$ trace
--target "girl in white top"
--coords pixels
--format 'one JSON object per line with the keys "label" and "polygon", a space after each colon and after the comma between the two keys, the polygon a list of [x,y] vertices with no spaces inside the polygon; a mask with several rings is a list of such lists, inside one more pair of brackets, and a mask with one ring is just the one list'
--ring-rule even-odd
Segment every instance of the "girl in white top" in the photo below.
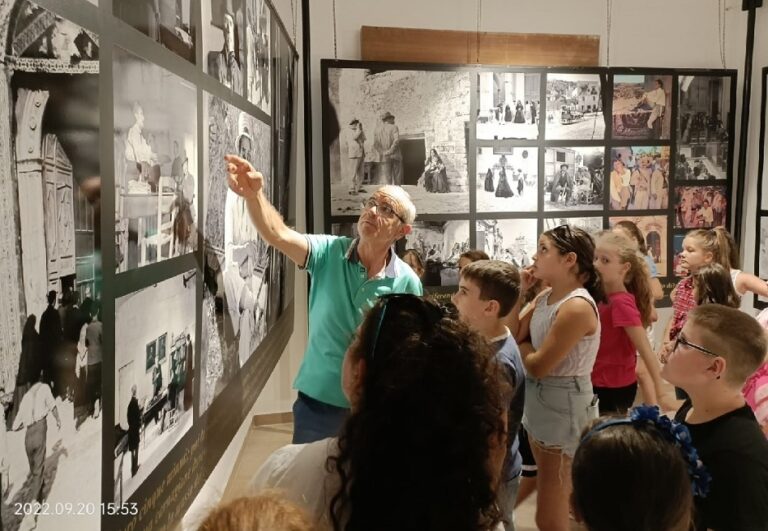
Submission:
{"label": "girl in white top", "polygon": [[[594,241],[584,230],[563,225],[544,233],[540,238],[532,269],[533,276],[552,286],[538,296],[530,324],[530,342],[523,343],[520,348],[527,373],[525,405],[523,423],[528,431],[532,448],[538,467],[537,485],[538,491],[536,518],[537,528],[549,531],[566,531],[570,529],[569,518],[570,475],[571,461],[582,431],[598,415],[597,402],[593,393],[590,376],[599,346],[600,324],[594,296],[599,296],[600,284],[594,265]],[[523,290],[531,281],[530,274],[524,271]]]}

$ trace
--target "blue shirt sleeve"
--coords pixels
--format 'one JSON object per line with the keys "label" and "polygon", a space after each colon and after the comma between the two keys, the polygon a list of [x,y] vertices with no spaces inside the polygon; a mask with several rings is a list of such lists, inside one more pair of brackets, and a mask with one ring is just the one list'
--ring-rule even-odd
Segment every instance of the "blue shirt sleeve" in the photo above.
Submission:
{"label": "blue shirt sleeve", "polygon": [[645,255],[645,259],[649,268],[650,272],[651,278],[657,278],[658,276],[658,270],[656,265],[652,257]]}

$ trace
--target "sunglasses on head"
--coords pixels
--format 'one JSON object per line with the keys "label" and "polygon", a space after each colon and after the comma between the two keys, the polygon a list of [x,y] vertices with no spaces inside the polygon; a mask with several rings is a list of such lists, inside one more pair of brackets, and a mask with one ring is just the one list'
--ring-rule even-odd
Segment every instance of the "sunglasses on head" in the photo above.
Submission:
{"label": "sunglasses on head", "polygon": [[391,294],[380,297],[381,305],[381,309],[374,334],[370,349],[369,356],[370,361],[376,360],[377,349],[382,328],[385,320],[389,314],[395,313],[400,309],[414,309],[415,313],[422,317],[424,323],[427,327],[431,327],[438,323],[443,317],[448,316],[448,310],[430,301],[418,296],[410,294]]}

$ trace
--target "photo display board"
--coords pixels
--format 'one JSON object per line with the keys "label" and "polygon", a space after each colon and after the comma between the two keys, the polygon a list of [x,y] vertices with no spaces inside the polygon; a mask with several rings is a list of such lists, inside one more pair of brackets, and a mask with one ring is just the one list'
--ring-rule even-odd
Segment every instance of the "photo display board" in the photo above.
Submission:
{"label": "photo display board", "polygon": [[457,66],[322,60],[324,174],[326,231],[354,237],[362,202],[382,184],[399,184],[411,195],[418,213],[412,234],[397,243],[397,250],[417,249],[425,265],[424,289],[444,300],[455,291],[458,280],[458,257],[468,249],[481,249],[494,259],[506,260],[520,267],[530,265],[540,233],[564,223],[595,233],[627,218],[639,226],[665,291],[665,299],[683,273],[677,259],[685,232],[694,228],[728,225],[731,193],[736,71],[730,70],[623,68],[553,68]]}
{"label": "photo display board", "polygon": [[[755,273],[762,279],[768,281],[768,185],[765,177],[768,170],[766,163],[766,147],[768,143],[766,139],[766,130],[768,119],[768,105],[766,101],[768,86],[768,66],[762,69],[762,94],[759,165],[758,172],[758,190],[757,203],[758,214],[756,218],[756,235],[757,240],[754,269]],[[761,309],[768,307],[768,299],[754,295],[754,306]]]}
{"label": "photo display board", "polygon": [[76,0],[15,0],[0,5],[0,33],[7,45],[0,80],[7,97],[0,106],[1,221],[3,294],[7,302],[0,311],[0,398],[3,415],[0,433],[0,529],[96,530],[101,529],[163,529],[176,527],[255,402],[286,345],[293,329],[293,266],[262,241],[252,226],[243,200],[227,189],[225,153],[245,156],[265,177],[265,193],[289,224],[295,224],[295,127],[298,54],[273,5],[268,0],[186,0],[151,2]]}

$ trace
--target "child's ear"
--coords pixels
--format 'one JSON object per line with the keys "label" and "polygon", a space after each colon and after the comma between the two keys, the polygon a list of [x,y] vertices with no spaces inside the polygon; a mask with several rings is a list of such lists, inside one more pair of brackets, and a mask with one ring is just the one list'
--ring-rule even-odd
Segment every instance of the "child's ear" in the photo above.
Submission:
{"label": "child's ear", "polygon": [[499,312],[500,310],[500,306],[499,302],[491,298],[487,303],[485,310],[487,313],[494,317],[498,317]]}

